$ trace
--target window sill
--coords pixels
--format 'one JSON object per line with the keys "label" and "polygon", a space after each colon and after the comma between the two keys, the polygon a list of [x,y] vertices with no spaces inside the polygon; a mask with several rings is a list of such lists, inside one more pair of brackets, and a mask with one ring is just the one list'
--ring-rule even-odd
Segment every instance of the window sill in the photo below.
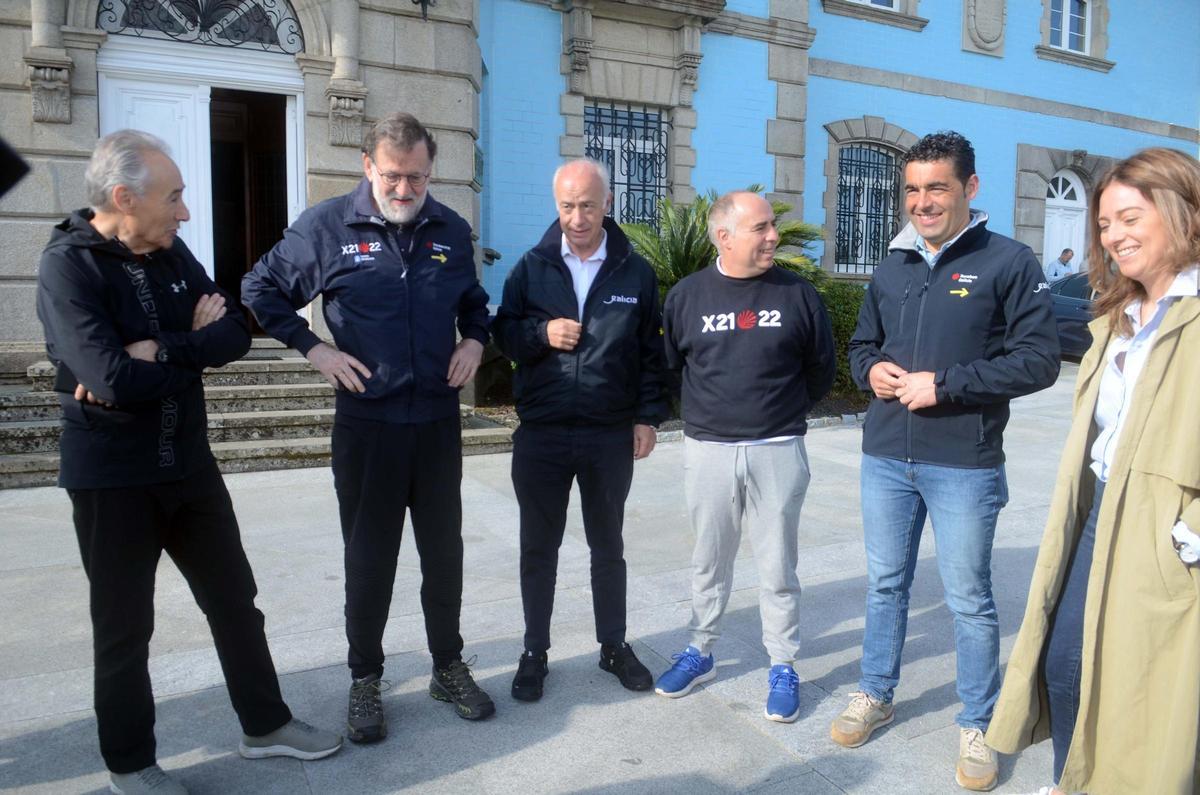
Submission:
{"label": "window sill", "polygon": [[823,10],[827,13],[866,20],[890,25],[913,31],[922,31],[930,20],[902,12],[845,0],[822,0]]}
{"label": "window sill", "polygon": [[1036,56],[1042,59],[1090,69],[1107,73],[1115,66],[1115,62],[1073,51],[1044,45],[1037,45],[1035,48]]}

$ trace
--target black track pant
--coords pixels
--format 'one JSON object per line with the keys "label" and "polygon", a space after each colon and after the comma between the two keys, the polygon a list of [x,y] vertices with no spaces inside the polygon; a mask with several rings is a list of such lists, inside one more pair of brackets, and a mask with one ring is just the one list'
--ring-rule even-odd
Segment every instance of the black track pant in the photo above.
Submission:
{"label": "black track pant", "polygon": [[626,639],[626,573],[622,535],[624,506],[631,484],[633,468],[633,425],[607,426],[540,426],[522,425],[514,435],[512,478],[520,512],[520,576],[526,628],[525,649],[540,653],[550,648],[550,627],[557,573],[558,553],[564,535],[568,502],[573,478],[578,480],[586,538],[591,552],[591,578],[597,642],[617,645]]}
{"label": "black track pant", "polygon": [[406,510],[411,511],[414,537],[422,571],[421,599],[429,649],[439,668],[460,657],[463,643],[459,630],[462,591],[461,478],[461,426],[458,416],[428,423],[394,424],[337,415],[332,436],[332,463],[345,548],[346,596],[345,609],[349,667],[354,678],[383,673],[384,657],[382,639],[389,612]]}
{"label": "black track pant", "polygon": [[254,736],[268,734],[292,719],[283,701],[264,632],[264,615],[253,605],[257,587],[244,552],[230,498],[215,464],[201,472],[178,482],[126,488],[69,490],[84,569],[89,579],[95,662],[94,694],[101,752],[109,771],[126,774],[156,763],[155,712],[148,667],[148,646],[153,631],[155,575],[161,553],[165,550],[187,581],[210,626],[231,701],[245,733]]}

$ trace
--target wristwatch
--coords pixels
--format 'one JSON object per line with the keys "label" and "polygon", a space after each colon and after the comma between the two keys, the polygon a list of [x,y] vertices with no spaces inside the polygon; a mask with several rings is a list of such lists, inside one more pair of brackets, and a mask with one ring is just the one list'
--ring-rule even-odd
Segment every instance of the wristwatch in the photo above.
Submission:
{"label": "wristwatch", "polygon": [[169,356],[167,348],[163,345],[160,342],[155,355],[156,362],[163,364],[169,363]]}

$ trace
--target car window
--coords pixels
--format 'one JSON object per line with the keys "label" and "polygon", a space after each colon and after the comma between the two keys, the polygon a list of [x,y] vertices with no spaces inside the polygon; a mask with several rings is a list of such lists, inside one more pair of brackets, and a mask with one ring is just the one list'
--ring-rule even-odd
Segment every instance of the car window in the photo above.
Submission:
{"label": "car window", "polygon": [[1088,280],[1087,273],[1078,273],[1066,277],[1053,283],[1050,288],[1052,293],[1076,299],[1090,299],[1092,293]]}

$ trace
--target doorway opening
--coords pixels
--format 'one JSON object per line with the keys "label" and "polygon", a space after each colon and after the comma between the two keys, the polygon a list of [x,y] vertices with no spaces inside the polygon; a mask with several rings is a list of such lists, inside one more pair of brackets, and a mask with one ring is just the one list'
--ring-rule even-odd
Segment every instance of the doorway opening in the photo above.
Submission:
{"label": "doorway opening", "polygon": [[[288,222],[288,186],[286,133],[285,126],[287,104],[285,95],[245,91],[213,87],[211,91],[210,121],[214,281],[240,303],[241,279],[257,261],[281,239]],[[263,333],[247,310],[243,308],[255,334]]]}

